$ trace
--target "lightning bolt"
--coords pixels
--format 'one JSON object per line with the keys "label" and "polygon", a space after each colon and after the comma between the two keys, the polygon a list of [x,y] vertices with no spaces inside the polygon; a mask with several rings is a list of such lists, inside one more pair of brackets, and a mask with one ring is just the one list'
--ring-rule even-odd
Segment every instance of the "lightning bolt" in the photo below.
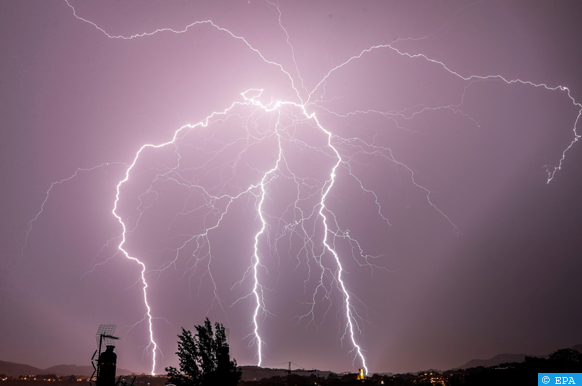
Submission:
{"label": "lightning bolt", "polygon": [[122,163],[118,162],[106,162],[99,165],[88,168],[80,168],[76,169],[74,173],[67,177],[61,180],[52,182],[50,186],[45,193],[45,197],[43,201],[40,206],[40,208],[33,218],[28,222],[28,227],[25,233],[25,236],[23,246],[21,250],[21,260],[24,255],[25,250],[28,245],[28,240],[31,232],[32,232],[34,224],[37,221],[44,211],[45,206],[49,199],[52,192],[54,188],[71,180],[77,177],[80,173],[89,172],[103,168],[112,165],[126,165]]}
{"label": "lightning bolt", "polygon": [[[111,213],[117,220],[121,228],[121,240],[117,246],[118,252],[139,266],[145,313],[143,321],[147,322],[149,331],[149,345],[145,348],[152,353],[151,373],[155,375],[158,346],[155,339],[152,308],[148,300],[148,271],[160,273],[176,265],[181,251],[191,244],[195,245],[195,252],[201,252],[203,245],[207,250],[206,254],[195,257],[194,270],[206,257],[208,272],[215,289],[214,294],[217,299],[216,285],[210,271],[210,245],[208,234],[217,230],[233,203],[243,197],[254,197],[256,212],[260,227],[254,238],[253,252],[249,267],[238,284],[250,276],[253,284],[250,293],[238,299],[252,298],[254,302],[252,317],[252,339],[257,351],[256,357],[259,367],[264,357],[263,348],[265,343],[260,334],[261,316],[269,314],[264,292],[268,290],[263,284],[261,274],[266,268],[260,246],[269,240],[271,231],[266,203],[269,197],[269,188],[279,179],[292,180],[297,189],[295,202],[289,207],[294,219],[284,222],[281,232],[275,236],[275,242],[285,235],[298,235],[304,242],[301,252],[312,257],[319,268],[318,284],[311,294],[311,309],[299,318],[307,318],[316,325],[314,309],[319,292],[330,302],[331,293],[336,290],[341,293],[343,315],[341,340],[348,338],[356,361],[368,372],[365,356],[358,334],[362,333],[362,317],[355,308],[353,295],[344,281],[345,269],[335,244],[337,239],[347,240],[354,250],[352,254],[358,263],[374,269],[373,256],[366,255],[359,242],[343,229],[327,203],[336,182],[338,168],[343,167],[364,193],[372,197],[380,217],[390,225],[376,193],[352,172],[350,155],[342,154],[341,146],[354,148],[357,152],[381,157],[406,171],[415,187],[424,192],[427,203],[459,234],[458,227],[433,201],[430,190],[418,182],[412,169],[393,155],[391,149],[370,143],[358,138],[344,138],[325,128],[310,109],[318,108],[340,117],[361,114],[379,114],[393,120],[397,125],[427,111],[445,109],[461,114],[478,126],[478,122],[462,111],[462,98],[458,104],[443,106],[424,106],[402,111],[356,110],[341,114],[323,107],[326,84],[336,72],[374,51],[386,50],[413,61],[422,61],[438,67],[467,84],[465,90],[477,81],[498,80],[508,85],[517,84],[566,93],[571,102],[579,111],[572,128],[574,138],[563,151],[557,166],[547,168],[547,183],[551,182],[555,175],[561,168],[567,153],[580,138],[577,128],[582,111],[582,105],[573,98],[568,88],[563,86],[550,86],[519,79],[508,79],[500,75],[462,75],[441,62],[422,54],[410,54],[396,48],[393,43],[368,47],[328,71],[310,92],[301,76],[290,37],[282,22],[282,14],[277,2],[267,2],[276,12],[280,29],[284,31],[300,85],[296,86],[295,77],[279,63],[270,60],[243,37],[239,36],[209,20],[193,22],[180,30],[163,28],[128,36],[112,35],[93,22],[78,15],[68,0],[64,0],[75,18],[94,27],[110,39],[132,40],[162,33],[182,34],[196,25],[207,25],[243,44],[269,65],[276,66],[288,79],[298,100],[292,101],[275,101],[265,105],[258,100],[262,90],[252,89],[242,93],[242,101],[236,101],[222,111],[214,112],[199,123],[184,126],[175,131],[172,138],[164,143],[143,145],[136,153],[131,163],[126,165],[125,176],[117,185]],[[157,175],[156,180],[170,180],[176,184],[199,192],[206,200],[205,206],[213,209],[218,215],[212,224],[207,224],[205,219],[203,232],[187,237],[175,250],[175,258],[156,270],[147,268],[144,262],[130,253],[126,248],[127,237],[138,224],[142,208],[134,226],[130,227],[119,212],[123,187],[128,184],[136,166],[149,150],[173,147],[178,159],[176,165]],[[229,193],[224,189],[217,193],[197,183],[192,183],[179,175],[181,155],[178,144],[191,131],[206,128],[211,124],[239,114],[237,108],[251,109],[250,115],[245,117],[252,121],[255,116],[274,114],[276,118],[272,130],[266,133],[253,132],[247,127],[245,151],[253,144],[275,136],[277,155],[273,165],[263,170],[256,170],[257,179],[234,193]],[[289,142],[321,154],[331,162],[329,173],[324,181],[312,182],[294,172],[287,159],[285,147]],[[293,129],[306,122],[325,137],[325,145],[309,144],[294,136]],[[69,177],[51,184],[39,211],[28,224],[23,252],[34,222],[39,218],[54,187],[76,177],[79,172],[101,168],[110,164],[104,164],[88,169],[79,169]],[[313,201],[312,206],[305,209],[308,199]],[[148,191],[153,190],[153,181]],[[284,119],[292,121],[288,125]],[[230,181],[223,182],[225,187]]]}

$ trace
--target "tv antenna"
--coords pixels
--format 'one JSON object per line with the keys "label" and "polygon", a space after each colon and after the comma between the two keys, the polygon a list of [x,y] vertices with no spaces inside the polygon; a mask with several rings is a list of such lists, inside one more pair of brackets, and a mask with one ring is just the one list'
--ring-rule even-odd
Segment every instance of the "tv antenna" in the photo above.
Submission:
{"label": "tv antenna", "polygon": [[99,383],[101,372],[101,365],[99,359],[102,353],[102,346],[115,346],[114,341],[120,338],[113,335],[116,328],[116,324],[101,324],[98,329],[96,335],[96,340],[99,348],[95,351],[91,360],[94,370],[94,371],[90,379],[91,382],[96,375],[96,383]]}

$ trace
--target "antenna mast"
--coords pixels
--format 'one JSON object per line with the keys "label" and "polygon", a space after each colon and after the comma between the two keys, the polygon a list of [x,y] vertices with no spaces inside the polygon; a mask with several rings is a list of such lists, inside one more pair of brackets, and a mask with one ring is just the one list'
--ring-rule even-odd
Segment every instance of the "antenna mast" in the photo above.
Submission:
{"label": "antenna mast", "polygon": [[[115,346],[114,341],[120,339],[113,335],[116,328],[116,324],[101,324],[97,330],[96,337],[98,348],[94,353],[92,359],[91,359],[94,371],[90,379],[91,383],[93,381],[93,377],[96,376],[95,381],[96,386],[115,386],[115,380],[116,360],[117,356],[113,351]],[[108,350],[103,352],[102,348],[104,344]]]}

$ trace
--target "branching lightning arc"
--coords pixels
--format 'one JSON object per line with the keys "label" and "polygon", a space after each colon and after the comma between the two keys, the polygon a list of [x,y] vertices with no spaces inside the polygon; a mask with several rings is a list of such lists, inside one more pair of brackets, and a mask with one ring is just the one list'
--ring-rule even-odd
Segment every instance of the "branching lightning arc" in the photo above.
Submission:
{"label": "branching lightning arc", "polygon": [[[337,173],[341,168],[356,182],[364,194],[374,201],[379,217],[390,224],[377,195],[351,169],[350,155],[341,146],[356,148],[361,152],[377,156],[405,170],[411,182],[424,196],[427,202],[455,232],[459,232],[452,219],[431,200],[431,190],[417,182],[414,171],[394,156],[391,149],[357,138],[343,138],[324,126],[310,109],[317,107],[326,84],[332,74],[362,59],[371,52],[387,50],[410,60],[422,61],[439,68],[467,84],[493,79],[509,85],[516,84],[565,93],[579,111],[572,128],[573,138],[555,167],[547,169],[548,184],[560,169],[568,151],[580,138],[577,129],[582,107],[564,86],[550,86],[519,79],[508,79],[499,75],[462,75],[441,62],[420,54],[410,54],[394,47],[393,43],[371,46],[331,69],[310,92],[306,89],[297,64],[294,60],[298,80],[280,64],[270,60],[243,37],[239,36],[209,20],[193,22],[181,30],[164,28],[129,36],[113,36],[93,22],[78,15],[74,7],[66,0],[74,17],[100,31],[108,39],[139,40],[158,33],[182,34],[196,25],[206,25],[240,42],[267,64],[278,68],[287,78],[297,98],[291,101],[276,101],[266,104],[260,101],[262,90],[252,89],[241,92],[242,98],[221,111],[214,112],[199,123],[183,126],[165,143],[143,145],[126,166],[124,178],[118,182],[115,196],[112,200],[112,214],[122,227],[117,248],[120,253],[140,266],[145,312],[143,320],[149,327],[149,345],[146,349],[151,355],[151,373],[156,372],[156,355],[159,351],[156,341],[153,321],[155,312],[148,301],[147,272],[155,270],[159,273],[176,266],[184,251],[190,248],[193,268],[211,259],[209,233],[219,231],[221,223],[235,202],[245,199],[253,202],[260,228],[255,234],[253,251],[248,268],[238,284],[249,277],[252,282],[251,291],[239,299],[252,299],[254,306],[251,318],[253,327],[249,337],[256,350],[256,359],[260,367],[265,356],[263,349],[265,344],[260,331],[260,318],[270,312],[263,293],[267,289],[260,278],[266,268],[263,263],[266,243],[271,250],[277,250],[277,240],[292,235],[302,240],[302,256],[309,256],[319,269],[308,274],[318,276],[318,284],[310,292],[310,310],[299,317],[316,325],[314,308],[319,299],[330,299],[333,292],[341,294],[343,332],[339,338],[351,344],[354,363],[368,371],[363,347],[360,341],[364,320],[354,305],[354,297],[344,279],[343,258],[335,247],[337,240],[344,240],[354,247],[352,255],[360,264],[375,268],[372,256],[366,255],[360,244],[341,224],[326,202],[336,186]],[[128,219],[120,212],[124,188],[134,177],[135,170],[146,155],[156,151],[172,153],[173,165],[157,165],[156,173],[139,199],[153,191],[155,182],[165,181],[189,191],[190,196],[200,198],[202,205],[185,209],[182,214],[198,212],[202,217],[201,231],[181,238],[174,252],[174,259],[155,269],[149,269],[140,258],[132,255],[126,247],[127,236],[136,228],[144,209],[140,207],[136,218]],[[228,120],[240,126],[241,134],[221,149],[209,151],[202,165],[185,166],[192,150],[188,137],[197,131],[219,126]],[[280,180],[293,185],[293,198],[283,217],[273,216],[266,208],[270,193]],[[328,168],[325,177],[305,174],[294,165],[289,156],[299,149]],[[266,166],[244,166],[243,156],[252,148],[270,148],[271,159]],[[195,172],[206,166],[216,169],[218,164],[230,167],[231,173],[213,180],[206,171],[205,177],[192,177]],[[339,117],[374,113],[410,119],[410,112],[354,111],[344,114],[326,111]],[[41,213],[54,185],[66,182],[87,169],[78,169],[75,174],[51,185],[37,215],[30,221],[25,241]],[[277,10],[279,25],[287,37],[287,44],[294,59],[293,47],[281,20],[281,12],[276,4],[268,3]],[[252,169],[252,179],[237,179],[237,170],[244,167]],[[457,105],[419,108],[413,115],[420,114],[429,109],[458,109]],[[223,150],[233,148],[237,155],[231,160],[222,160]]]}

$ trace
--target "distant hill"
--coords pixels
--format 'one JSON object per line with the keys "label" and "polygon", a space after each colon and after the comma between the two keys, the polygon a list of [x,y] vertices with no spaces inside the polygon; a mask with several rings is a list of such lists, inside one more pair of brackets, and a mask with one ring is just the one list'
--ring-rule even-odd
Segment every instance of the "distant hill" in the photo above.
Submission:
{"label": "distant hill", "polygon": [[486,367],[498,365],[503,363],[522,362],[525,360],[525,354],[499,354],[489,359],[474,359],[469,361],[463,365],[458,368],[464,369],[482,366]]}
{"label": "distant hill", "polygon": [[[43,370],[51,374],[56,374],[57,376],[76,375],[80,375],[88,377],[92,375],[94,370],[92,366],[88,365],[83,366],[73,365],[56,365],[58,366],[53,366]],[[119,369],[116,371],[117,375],[125,375],[126,373],[121,374]]]}
{"label": "distant hill", "polygon": [[[63,365],[53,366],[46,369],[42,369],[27,365],[4,361],[0,361],[0,374],[5,374],[9,376],[16,377],[23,375],[55,374],[57,377],[71,375],[86,376],[88,377],[92,375],[93,371],[93,367],[89,365],[84,366],[70,365]],[[129,370],[117,368],[116,375],[129,375],[133,373]]]}
{"label": "distant hill", "polygon": [[[503,363],[524,362],[526,354],[500,354],[488,359],[484,360],[478,359],[474,359],[457,368],[461,369],[465,369],[474,367],[485,366],[483,367],[495,366]],[[579,344],[572,347],[572,348],[582,353],[582,344]],[[548,358],[550,355],[544,355],[535,357]],[[534,356],[532,355],[526,355],[529,356]]]}
{"label": "distant hill", "polygon": [[[264,368],[256,366],[239,366],[239,370],[242,370],[242,375],[241,380],[246,381],[259,380],[265,378],[270,378],[276,376],[286,376],[288,373],[286,369],[282,369]],[[302,376],[310,376],[312,373],[320,377],[327,377],[331,371],[309,370],[292,370],[292,373]]]}
{"label": "distant hill", "polygon": [[[77,375],[82,375],[88,377],[92,375],[94,370],[91,365],[81,365],[83,366],[75,365],[56,365],[43,370],[45,373],[54,374],[58,376]],[[116,376],[125,375],[130,375],[133,373],[129,370],[118,368],[117,367],[116,372]]]}
{"label": "distant hill", "polygon": [[38,368],[32,366],[10,362],[0,361],[0,374],[3,374],[14,377],[17,377],[21,375],[33,375],[39,374],[42,370]]}

